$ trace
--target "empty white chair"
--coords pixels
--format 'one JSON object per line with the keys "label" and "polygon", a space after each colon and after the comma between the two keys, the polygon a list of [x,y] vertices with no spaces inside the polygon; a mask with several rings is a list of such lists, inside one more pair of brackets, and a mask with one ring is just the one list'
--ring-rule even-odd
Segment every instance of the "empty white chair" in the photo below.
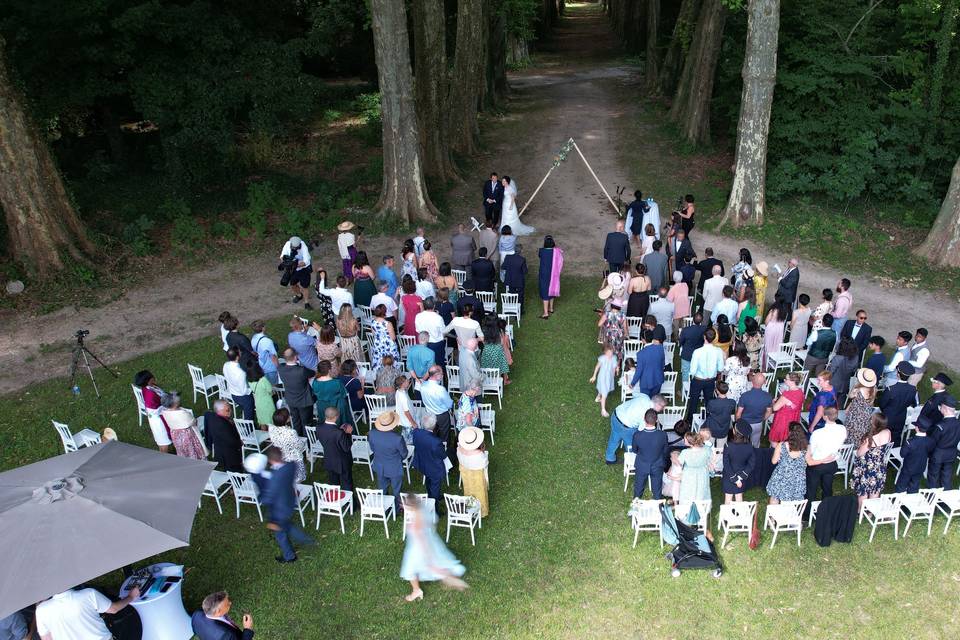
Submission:
{"label": "empty white chair", "polygon": [[261,506],[259,500],[259,489],[249,474],[232,472],[227,472],[234,495],[236,504],[236,517],[239,518],[240,508],[241,503],[253,504],[256,508],[261,522],[263,521]]}
{"label": "empty white chair", "polygon": [[936,488],[934,489],[921,489],[917,494],[904,494],[900,502],[901,514],[906,522],[903,534],[906,538],[911,523],[916,520],[927,520],[927,535],[930,535],[933,519],[942,489]]}
{"label": "empty white chair", "polygon": [[201,496],[205,496],[214,497],[219,512],[222,516],[222,508],[220,500],[223,497],[231,490],[231,483],[228,474],[224,472],[212,470]]}
{"label": "empty white chair", "polygon": [[359,499],[361,514],[360,535],[362,538],[364,527],[364,521],[369,520],[383,522],[386,537],[389,538],[388,518],[396,519],[395,499],[391,496],[384,496],[383,491],[370,489],[357,488],[356,491]]}
{"label": "empty white chair", "polygon": [[518,326],[520,326],[520,316],[521,306],[518,293],[505,293],[501,295],[501,316],[506,317],[515,317]]}
{"label": "empty white chair", "polygon": [[625,339],[623,345],[623,359],[631,358],[635,360],[639,351],[642,347],[642,342],[638,339]]}
{"label": "empty white chair", "polygon": [[627,451],[624,453],[623,466],[624,488],[624,492],[626,492],[629,484],[629,479],[631,476],[635,476],[635,464],[636,454],[631,451]]}
{"label": "empty white chair", "polygon": [[494,292],[484,291],[476,291],[475,294],[478,299],[482,304],[486,313],[496,313],[496,298]]}
{"label": "empty white chair", "polygon": [[500,369],[496,368],[482,368],[481,371],[483,375],[482,392],[484,396],[490,394],[496,395],[499,408],[502,408],[502,400],[504,387],[502,375]]}
{"label": "empty white chair", "polygon": [[[422,502],[423,513],[429,516],[435,525],[438,519],[436,512],[436,501],[425,493],[411,494],[413,493],[400,493],[402,502],[406,503],[414,496]],[[409,525],[413,524],[413,519],[415,515],[415,510],[411,508],[404,508],[404,514],[402,539],[405,540],[407,530]]]}
{"label": "empty white chair", "polygon": [[782,531],[796,531],[798,547],[800,544],[800,539],[803,526],[803,512],[807,504],[807,499],[798,501],[787,501],[767,506],[764,522],[764,529],[772,529],[773,533],[771,548],[775,545],[778,534]]}
{"label": "empty white chair", "polygon": [[662,430],[673,430],[675,424],[682,419],[686,410],[686,406],[666,406],[658,415],[658,420]]}
{"label": "empty white chair", "polygon": [[353,515],[353,494],[349,491],[343,491],[339,486],[315,482],[313,486],[316,496],[316,506],[317,510],[316,529],[319,529],[320,515],[329,515],[337,517],[340,522],[341,532],[345,534],[344,515],[348,513]]}
{"label": "empty white chair", "polygon": [[398,336],[399,350],[402,359],[405,361],[409,350],[413,346],[417,344],[417,336],[408,336],[402,334]]}
{"label": "empty white chair", "polygon": [[460,382],[459,366],[453,365],[446,365],[447,384],[447,388],[450,393],[462,393]]}
{"label": "empty white chair", "polygon": [[887,464],[897,470],[894,481],[896,483],[902,470],[903,460],[900,446],[891,447],[887,460]]}
{"label": "empty white chair", "polygon": [[394,408],[389,406],[385,395],[377,394],[365,394],[364,398],[367,409],[368,424],[372,425],[377,418],[382,414]]}
{"label": "empty white chair", "polygon": [[322,445],[317,439],[316,432],[316,428],[311,426],[305,426],[306,435],[308,442],[308,446],[305,452],[306,458],[310,465],[310,472],[313,473],[314,465],[315,460],[323,457],[324,453]]}
{"label": "empty white chair", "polygon": [[767,362],[766,360],[767,369],[772,371],[775,375],[779,369],[784,369],[788,371],[792,369],[797,347],[796,343],[786,342],[781,344],[778,351],[767,354]]}
{"label": "empty white chair", "polygon": [[375,380],[375,376],[372,371],[371,364],[367,361],[356,361],[357,369],[357,376],[362,382],[364,386],[372,390],[374,389]]}
{"label": "empty white chair", "polygon": [[[678,502],[674,505],[674,514],[677,519],[695,528],[705,531],[707,527],[712,506],[711,500],[696,500],[692,501]],[[696,506],[698,518],[696,522],[691,524],[688,520],[692,506]]]}
{"label": "empty white chair", "polygon": [[479,427],[484,431],[489,433],[491,446],[495,444],[494,439],[494,435],[496,427],[496,415],[491,403],[478,403],[478,408],[480,413]]}
{"label": "empty white chair", "polygon": [[458,288],[462,289],[464,283],[466,279],[466,271],[462,270],[452,269],[451,273],[455,278]]}
{"label": "empty white chair", "polygon": [[845,490],[847,487],[853,455],[855,451],[855,446],[852,444],[845,444],[840,447],[836,455],[837,473],[843,475]]}
{"label": "empty white chair", "polygon": [[201,368],[188,363],[188,368],[191,377],[194,403],[196,403],[198,391],[204,397],[208,410],[210,407],[209,398],[214,395],[218,387],[216,376],[212,374],[208,375],[204,375]]}
{"label": "empty white chair", "polygon": [[693,325],[693,316],[686,316],[681,319],[681,330],[688,327]]}
{"label": "empty white chair", "polygon": [[137,407],[138,413],[138,425],[141,426],[144,418],[150,418],[146,408],[142,389],[135,384],[131,384]]}
{"label": "empty white chair", "polygon": [[661,385],[660,394],[672,403],[675,401],[676,391],[676,384],[679,377],[679,372],[665,372],[663,385]]}
{"label": "empty white chair", "polygon": [[621,403],[625,402],[633,397],[634,392],[633,388],[629,387],[633,373],[624,372],[621,376],[620,382],[621,398]]}
{"label": "empty white chair", "polygon": [[58,433],[60,437],[66,453],[76,451],[80,448],[95,445],[101,442],[100,434],[90,429],[84,429],[76,434],[72,434],[67,424],[52,421],[53,425]]}
{"label": "empty white chair", "polygon": [[629,512],[631,519],[631,525],[634,531],[633,547],[635,548],[637,543],[638,537],[640,531],[656,531],[658,535],[661,548],[664,544],[662,532],[662,519],[660,511],[660,506],[665,501],[661,500],[643,500],[635,499],[631,505]]}
{"label": "empty white chair", "polygon": [[474,231],[479,232],[483,229],[483,225],[478,221],[476,217],[472,216],[470,218],[472,225],[471,233]]}
{"label": "empty white chair", "polygon": [[947,533],[953,517],[960,514],[960,490],[941,491],[937,504],[937,508],[947,519],[943,534]]}
{"label": "empty white chair", "polygon": [[668,341],[662,344],[664,351],[664,366],[668,368],[672,368],[674,360],[675,349],[677,343]]}
{"label": "empty white chair", "polygon": [[269,439],[269,433],[256,429],[253,421],[237,418],[234,421],[242,442],[242,450],[245,451],[249,450],[255,453],[262,453],[265,448],[264,445]]}
{"label": "empty white chair", "polygon": [[295,486],[297,494],[298,504],[298,509],[301,521],[301,525],[306,527],[304,510],[309,507],[312,508],[314,505],[314,500],[313,489],[310,485],[297,483]]}
{"label": "empty white chair", "polygon": [[757,510],[757,502],[752,501],[750,502],[736,502],[720,505],[719,509],[718,528],[722,529],[724,533],[720,548],[724,548],[728,537],[730,533],[742,532],[747,534],[748,540],[752,532],[753,521]]}
{"label": "empty white chair", "polygon": [[366,464],[370,473],[371,480],[375,480],[372,470],[372,453],[369,446],[368,436],[352,435],[352,455],[354,464]]}
{"label": "empty white chair", "polygon": [[628,336],[629,338],[639,340],[641,335],[643,317],[628,316],[627,318]]}
{"label": "empty white chair", "polygon": [[858,522],[862,522],[865,517],[871,525],[871,533],[868,541],[872,542],[877,526],[884,524],[894,524],[894,538],[898,540],[898,535],[900,512],[900,504],[905,493],[882,494],[879,498],[865,500],[861,508]]}
{"label": "empty white chair", "polygon": [[471,541],[475,546],[474,527],[482,528],[479,500],[471,496],[461,496],[444,493],[444,498],[447,510],[447,526],[446,541],[449,542],[451,527],[462,527],[470,529]]}

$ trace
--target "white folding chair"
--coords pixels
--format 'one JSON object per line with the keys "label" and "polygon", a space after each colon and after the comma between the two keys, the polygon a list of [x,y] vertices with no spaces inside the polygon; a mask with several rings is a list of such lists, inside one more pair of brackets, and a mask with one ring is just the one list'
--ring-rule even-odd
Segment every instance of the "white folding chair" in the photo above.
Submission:
{"label": "white folding chair", "polygon": [[308,444],[305,454],[310,466],[310,473],[313,473],[315,460],[323,457],[324,453],[322,445],[318,440],[316,434],[316,428],[312,426],[305,426],[305,430]]}
{"label": "white folding chair", "polygon": [[902,470],[903,460],[900,447],[896,446],[891,448],[887,457],[887,464],[896,470],[894,481],[896,483]]}
{"label": "white folding chair", "polygon": [[625,402],[633,397],[634,391],[629,385],[631,381],[632,372],[631,374],[624,372],[621,376],[620,382],[621,398],[621,403]]}
{"label": "white folding chair", "polygon": [[138,425],[141,426],[144,418],[150,418],[146,408],[142,389],[136,385],[132,384],[131,385],[137,406],[138,416]]}
{"label": "white folding chair", "polygon": [[636,547],[637,542],[640,531],[657,531],[661,548],[663,547],[664,543],[662,532],[662,517],[660,511],[660,506],[665,500],[643,500],[635,499],[632,503],[628,513],[631,518],[631,525],[634,531],[633,547]]}
{"label": "white folding chair", "polygon": [[682,419],[686,410],[686,407],[681,405],[677,405],[673,406],[666,406],[658,415],[658,421],[662,430],[667,431],[673,430],[676,423]]}
{"label": "white folding chair", "polygon": [[372,368],[370,363],[366,361],[356,361],[357,369],[357,376],[361,381],[364,387],[370,389],[371,391],[375,389],[375,376],[372,372]]}
{"label": "white folding chair", "polygon": [[639,340],[641,336],[643,317],[627,316],[626,321],[627,319],[628,337],[631,339]]}
{"label": "white folding chair", "polygon": [[798,547],[800,544],[801,533],[803,526],[803,513],[808,500],[799,501],[787,501],[767,506],[764,521],[764,529],[772,529],[773,533],[771,548],[775,545],[778,534],[782,531],[796,531]]}
{"label": "white folding chair", "polygon": [[796,343],[789,342],[785,342],[780,345],[779,351],[767,354],[766,358],[766,368],[773,371],[774,375],[780,369],[785,369],[788,371],[792,369],[793,364],[797,347]]}
{"label": "white folding chair", "polygon": [[496,415],[491,403],[478,403],[478,408],[480,413],[479,427],[484,431],[489,433],[491,446],[495,444],[494,437],[496,426]]}
{"label": "white folding chair", "polygon": [[486,395],[491,394],[496,396],[498,400],[498,405],[502,410],[502,400],[504,387],[502,375],[500,369],[496,368],[482,368],[481,371],[483,376],[482,391],[482,395]]}
{"label": "white folding chair", "polygon": [[301,521],[301,525],[305,527],[305,515],[304,510],[307,508],[313,508],[314,504],[313,489],[310,485],[297,483],[295,487],[297,493],[298,509]]}
{"label": "white folding chair", "polygon": [[[411,497],[415,497],[421,501],[423,512],[430,517],[434,525],[437,523],[436,505],[436,501],[425,493],[414,494],[410,493],[401,493],[401,500],[406,503]],[[402,539],[405,540],[407,529],[410,524],[412,524],[415,516],[415,510],[411,508],[405,508],[403,526]]]}
{"label": "white folding chair", "polygon": [[724,548],[729,534],[739,532],[746,533],[749,540],[752,530],[753,522],[757,509],[757,501],[735,502],[720,505],[717,525],[724,533],[720,548]]}
{"label": "white folding chair", "polygon": [[220,374],[214,374],[217,384],[218,398],[227,402],[231,405],[234,416],[238,415],[238,408],[233,398],[228,389],[228,385],[225,377]]}
{"label": "white folding chair", "polygon": [[629,484],[630,477],[635,476],[635,464],[636,454],[631,451],[627,451],[624,453],[623,466],[624,488],[624,492],[626,492]]}
{"label": "white folding chair", "polygon": [[[513,325],[508,323],[505,329],[505,331],[509,339],[511,351],[515,349],[514,329]],[[518,327],[519,325],[519,319],[518,321]]]}
{"label": "white folding chair", "polygon": [[[712,500],[696,500],[692,501],[677,501],[674,506],[674,514],[677,519],[692,527],[705,531],[707,527],[712,507]],[[693,506],[696,506],[698,517],[697,522],[692,524],[688,522],[688,517]]]}
{"label": "white folding chair", "polygon": [[960,514],[960,490],[941,491],[937,504],[937,508],[947,519],[946,524],[943,531],[944,535],[947,533],[953,517]]}
{"label": "white folding chair", "polygon": [[665,368],[672,368],[674,360],[675,349],[676,347],[676,343],[667,341],[662,344],[664,351],[664,364]]}
{"label": "white folding chair", "polygon": [[343,491],[339,486],[315,482],[313,486],[316,496],[317,515],[316,520],[316,529],[319,529],[321,515],[335,516],[340,520],[341,533],[345,535],[344,514],[353,514],[353,494],[349,491]]}
{"label": "white folding chair", "polygon": [[402,334],[398,336],[399,350],[401,357],[405,362],[409,349],[413,346],[417,344],[418,336],[408,336]]}
{"label": "white folding chair", "polygon": [[234,421],[242,442],[242,450],[245,451],[249,450],[255,453],[262,453],[265,448],[263,444],[269,440],[269,433],[256,429],[254,422],[251,420],[236,418]]}
{"label": "white folding chair", "polygon": [[193,402],[196,403],[198,391],[204,397],[208,410],[210,407],[209,398],[214,395],[217,385],[217,380],[214,374],[204,375],[201,368],[188,363],[188,369],[191,377],[193,394]]}
{"label": "white folding chair", "polygon": [[775,372],[764,372],[764,378],[763,389],[769,392],[771,388],[771,386],[775,381]]}
{"label": "white folding chair", "polygon": [[904,494],[900,503],[901,514],[906,521],[906,525],[903,532],[904,537],[907,536],[911,523],[916,520],[927,520],[927,535],[930,535],[933,519],[942,489],[935,488],[933,489],[921,489],[918,494]]}
{"label": "white folding chair", "polygon": [[639,351],[642,347],[642,342],[638,339],[625,339],[623,345],[623,360],[630,358],[635,360]]}
{"label": "white folding chair", "polygon": [[101,442],[101,437],[99,433],[89,429],[84,429],[76,434],[72,434],[69,428],[66,424],[55,421],[51,421],[61,439],[66,454],[75,451],[80,448],[85,447],[92,446]]}
{"label": "white folding chair", "polygon": [[676,384],[679,377],[679,372],[666,372],[664,375],[664,380],[659,393],[672,403],[675,403],[676,389]]}
{"label": "white folding chair", "polygon": [[259,489],[249,474],[245,473],[226,472],[235,497],[236,507],[236,517],[240,518],[240,503],[252,504],[256,507],[260,521],[263,521],[261,506],[259,500]]}
{"label": "white folding chair", "polygon": [[459,366],[455,365],[446,365],[447,384],[447,388],[450,394],[457,393],[462,393],[460,382]]}
{"label": "white folding chair", "polygon": [[520,319],[521,305],[518,293],[503,293],[501,296],[501,317],[514,317],[516,320],[517,326],[520,326]]}
{"label": "white folding chair", "polygon": [[[224,497],[231,489],[231,482],[227,472],[212,470],[201,496],[208,496],[214,498],[220,514],[222,515],[222,507],[220,499]],[[202,504],[202,498],[198,507]]]}
{"label": "white folding chair", "polygon": [[837,473],[843,475],[844,485],[845,490],[847,487],[851,464],[855,450],[855,446],[852,444],[845,444],[840,447],[836,455]]}
{"label": "white folding chair", "polygon": [[472,216],[470,218],[472,225],[471,233],[475,231],[479,233],[483,229],[483,225],[478,221],[476,217]]}
{"label": "white folding chair", "polygon": [[369,446],[368,436],[353,435],[351,451],[354,464],[367,464],[370,475],[371,481],[375,480],[372,468],[372,453]]}
{"label": "white folding chair", "polygon": [[466,279],[467,274],[465,270],[452,269],[451,273],[455,278],[457,285],[458,289],[462,289],[464,283]]}
{"label": "white folding chair", "polygon": [[879,498],[865,500],[861,508],[858,522],[862,522],[865,517],[871,525],[871,533],[868,541],[872,543],[877,526],[884,524],[894,524],[894,539],[898,540],[898,535],[901,500],[905,494],[899,493],[881,495]]}
{"label": "white folding chair", "polygon": [[367,410],[368,424],[373,425],[374,421],[382,414],[393,409],[387,402],[386,395],[378,394],[365,394],[364,398]]}
{"label": "white folding chair", "polygon": [[364,529],[364,522],[367,520],[383,522],[386,537],[389,538],[388,518],[396,519],[395,499],[391,496],[385,496],[381,490],[357,488],[356,491],[359,499],[361,515],[360,536],[362,537]]}
{"label": "white folding chair", "polygon": [[681,319],[681,330],[688,327],[693,325],[693,316],[686,316]]}
{"label": "white folding chair", "polygon": [[496,314],[496,298],[494,292],[482,291],[476,291],[475,294],[478,299],[482,304],[486,313]]}
{"label": "white folding chair", "polygon": [[462,527],[470,529],[471,541],[475,546],[474,527],[482,528],[482,523],[479,500],[471,496],[461,496],[444,493],[444,498],[447,510],[447,526],[446,541],[449,542],[451,527]]}

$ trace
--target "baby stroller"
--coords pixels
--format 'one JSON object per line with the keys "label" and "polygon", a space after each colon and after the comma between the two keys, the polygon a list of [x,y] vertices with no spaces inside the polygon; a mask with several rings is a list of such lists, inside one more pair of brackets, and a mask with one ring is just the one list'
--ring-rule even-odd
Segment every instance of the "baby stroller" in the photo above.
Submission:
{"label": "baby stroller", "polygon": [[[666,556],[672,562],[672,577],[679,577],[682,569],[713,569],[713,578],[719,578],[723,572],[722,565],[713,543],[702,533],[675,518],[672,507],[661,503],[660,509],[662,520],[662,534],[664,541],[675,546]],[[691,512],[691,516],[696,516],[695,506]]]}

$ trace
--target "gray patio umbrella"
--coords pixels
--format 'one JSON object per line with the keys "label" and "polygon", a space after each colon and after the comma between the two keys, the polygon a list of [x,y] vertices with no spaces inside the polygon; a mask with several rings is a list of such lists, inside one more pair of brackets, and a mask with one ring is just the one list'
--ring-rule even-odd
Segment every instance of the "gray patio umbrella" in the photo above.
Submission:
{"label": "gray patio umbrella", "polygon": [[214,463],[189,459],[119,442],[109,442],[0,473],[0,617],[103,574],[167,550],[188,545],[197,504]]}

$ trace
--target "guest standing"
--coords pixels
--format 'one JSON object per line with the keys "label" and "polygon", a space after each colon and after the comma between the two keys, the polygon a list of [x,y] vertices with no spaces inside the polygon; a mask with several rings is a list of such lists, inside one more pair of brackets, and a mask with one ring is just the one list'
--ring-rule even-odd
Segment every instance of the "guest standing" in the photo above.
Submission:
{"label": "guest standing", "polygon": [[324,467],[327,473],[329,484],[336,485],[345,491],[353,491],[352,467],[353,463],[352,450],[352,439],[353,427],[349,424],[341,424],[340,413],[336,407],[330,406],[324,411],[324,421],[316,429],[317,438],[323,448],[324,456]]}
{"label": "guest standing", "polygon": [[540,319],[547,319],[554,311],[554,301],[560,292],[560,278],[563,266],[563,251],[556,245],[552,236],[546,235],[543,246],[538,252],[539,260],[539,292],[543,305],[543,312]]}
{"label": "guest standing", "polygon": [[395,499],[395,508],[399,511],[402,507],[400,499],[400,494],[403,478],[403,464],[408,455],[407,445],[402,436],[394,430],[401,424],[400,418],[395,411],[387,411],[378,416],[374,423],[374,429],[369,432],[369,445],[373,456],[372,467],[377,478],[378,488],[386,495],[392,494]]}
{"label": "guest standing", "polygon": [[665,432],[657,429],[658,416],[657,411],[651,408],[645,412],[642,427],[635,432],[631,442],[632,450],[636,454],[635,463],[635,475],[634,498],[641,498],[649,480],[653,500],[660,500],[662,496],[662,485],[665,462],[667,458],[667,437]]}
{"label": "guest standing", "polygon": [[292,542],[310,546],[317,543],[303,531],[301,527],[292,520],[293,516],[298,510],[298,497],[296,485],[296,465],[284,461],[281,451],[273,445],[266,450],[266,464],[269,468],[269,475],[260,473],[265,469],[250,468],[251,475],[259,490],[259,500],[268,510],[267,528],[273,532],[281,552],[275,559],[280,563],[291,563],[298,560]]}
{"label": "guest standing", "polygon": [[754,447],[751,443],[753,431],[752,426],[745,420],[740,419],[736,421],[734,428],[730,433],[728,442],[723,451],[722,489],[724,494],[724,502],[742,501],[743,494],[754,471],[755,465],[755,454]]}
{"label": "guest standing", "polygon": [[790,427],[794,422],[799,422],[804,399],[804,391],[799,387],[801,376],[796,372],[789,372],[784,381],[784,390],[774,403],[772,408],[774,415],[772,426],[768,435],[771,446],[777,449],[776,443],[786,442],[790,434]]}
{"label": "guest standing", "polygon": [[468,426],[459,432],[458,439],[457,455],[460,474],[463,484],[463,492],[465,496],[472,496],[479,502],[481,517],[489,516],[488,479],[488,455],[484,448],[484,432],[475,426]]}
{"label": "guest standing", "polygon": [[869,432],[863,435],[860,443],[853,443],[857,446],[852,466],[852,483],[854,491],[858,498],[858,507],[862,508],[863,502],[868,499],[878,498],[882,492],[886,481],[887,462],[885,458],[885,448],[891,441],[891,435],[885,417],[881,414],[872,414]]}
{"label": "guest standing", "polygon": [[807,439],[802,424],[798,422],[791,422],[788,427],[788,434],[784,441],[774,443],[772,462],[774,469],[768,482],[766,490],[770,497],[769,504],[777,504],[783,501],[796,501],[803,500],[806,494],[806,459]]}

